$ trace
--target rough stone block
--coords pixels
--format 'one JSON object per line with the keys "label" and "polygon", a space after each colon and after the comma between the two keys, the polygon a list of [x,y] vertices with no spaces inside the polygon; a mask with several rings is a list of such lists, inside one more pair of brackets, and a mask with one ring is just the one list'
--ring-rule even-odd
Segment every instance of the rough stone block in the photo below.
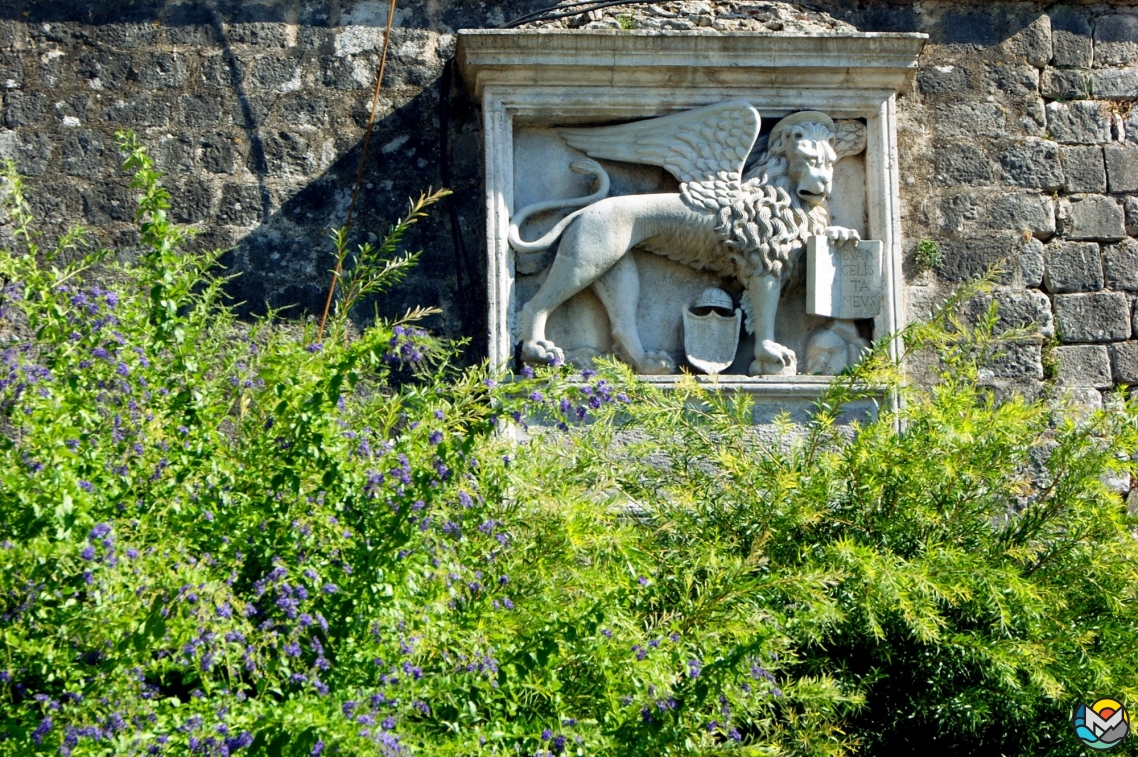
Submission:
{"label": "rough stone block", "polygon": [[1032,234],[1047,235],[1053,234],[1056,229],[1054,202],[1048,195],[1025,192],[1008,192],[993,197],[988,204],[987,224],[989,228],[1007,229],[1032,232]]}
{"label": "rough stone block", "polygon": [[12,51],[4,51],[0,53],[0,83],[10,81],[18,84],[22,81],[24,74],[24,64],[18,52]]}
{"label": "rough stone block", "polygon": [[1112,289],[1119,290],[1138,291],[1138,241],[1128,238],[1117,244],[1109,245],[1102,247],[1102,258],[1106,285]]}
{"label": "rough stone block", "polygon": [[1053,319],[1050,300],[1047,295],[1040,291],[1005,287],[1000,287],[993,293],[976,297],[963,306],[962,315],[968,323],[975,324],[986,312],[992,302],[996,302],[998,317],[995,329],[996,335],[1002,335],[1011,329],[1030,329],[1036,334],[1048,337],[1054,334]]}
{"label": "rough stone block", "polygon": [[1102,261],[1100,255],[1099,245],[1093,242],[1079,242],[1057,241],[1046,246],[1044,285],[1050,293],[1085,292],[1102,290],[1104,282]]}
{"label": "rough stone block", "polygon": [[194,142],[189,137],[168,135],[160,139],[152,151],[156,166],[164,173],[188,173],[196,171]]}
{"label": "rough stone block", "polygon": [[1032,238],[1025,243],[1019,255],[1019,263],[1022,273],[1025,287],[1036,287],[1042,284],[1045,266],[1045,249],[1042,241]]}
{"label": "rough stone block", "polygon": [[966,101],[937,105],[934,123],[940,137],[951,140],[956,139],[970,141],[983,137],[998,138],[1006,136],[1007,128],[1007,114],[996,102]]}
{"label": "rough stone block", "polygon": [[225,124],[227,120],[228,111],[225,98],[215,93],[209,94],[186,94],[181,96],[179,100],[179,113],[178,120],[183,125],[191,127],[215,127]]}
{"label": "rough stone block", "polygon": [[117,157],[102,135],[94,131],[82,129],[72,131],[63,141],[61,145],[62,169],[65,174],[75,176],[92,177],[97,176],[110,167]]}
{"label": "rough stone block", "polygon": [[1076,101],[1068,103],[1053,102],[1046,105],[1048,127],[1051,137],[1059,142],[1083,144],[1095,144],[1109,142],[1111,138],[1111,124],[1110,111],[1105,103],[1093,101]]}
{"label": "rough stone block", "polygon": [[1005,341],[1000,344],[992,358],[986,363],[981,373],[981,379],[1040,379],[1044,377],[1042,362],[1042,346],[1036,341]]}
{"label": "rough stone block", "polygon": [[1058,225],[1060,233],[1070,239],[1079,240],[1096,240],[1113,241],[1125,237],[1124,214],[1122,207],[1114,198],[1101,195],[1075,195],[1060,200],[1058,211]]}
{"label": "rough stone block", "polygon": [[1053,68],[1049,67],[1043,73],[1041,79],[1041,93],[1048,98],[1069,100],[1086,98],[1090,96],[1090,75],[1087,71]]}
{"label": "rough stone block", "polygon": [[108,88],[115,88],[119,87],[128,80],[131,73],[131,59],[125,55],[104,50],[95,50],[81,54],[76,62],[76,74],[78,78],[89,80],[85,83],[90,87],[97,81],[99,85]]}
{"label": "rough stone block", "polygon": [[1138,384],[1138,341],[1126,341],[1109,345],[1113,380],[1118,383],[1130,385]]}
{"label": "rough stone block", "polygon": [[939,245],[942,255],[936,270],[939,276],[948,281],[966,281],[985,274],[991,266],[1000,265],[1004,272],[1000,278],[1000,283],[1010,285],[1022,285],[1025,277],[1020,267],[1020,254],[1024,247],[1023,233],[1008,231],[996,231],[979,234],[946,237]]}
{"label": "rough stone block", "polygon": [[1125,64],[1138,58],[1138,16],[1118,14],[1099,17],[1095,23],[1093,36],[1094,40],[1095,64],[1102,66]]}
{"label": "rough stone block", "polygon": [[1088,18],[1088,12],[1081,8],[1057,7],[1047,11],[1051,19],[1052,37],[1052,64],[1056,66],[1077,67],[1090,67],[1093,60],[1092,30]]}
{"label": "rough stone block", "polygon": [[1055,318],[1061,342],[1068,343],[1122,341],[1131,333],[1131,306],[1126,294],[1113,292],[1096,292],[1087,294],[1061,294],[1054,297]]}
{"label": "rough stone block", "polygon": [[258,22],[250,23],[236,23],[228,25],[227,32],[230,42],[240,44],[282,48],[287,46],[288,34],[287,25],[283,23]]}
{"label": "rough stone block", "polygon": [[1090,75],[1090,87],[1092,95],[1097,98],[1134,99],[1138,96],[1138,68],[1104,69],[1092,71]]}
{"label": "rough stone block", "polygon": [[1038,69],[1028,65],[995,64],[989,67],[988,76],[992,86],[1001,93],[1018,97],[1029,95],[1038,95],[1040,88],[1040,73]]}
{"label": "rough stone block", "polygon": [[39,176],[44,174],[52,160],[53,150],[53,143],[45,134],[22,134],[16,131],[0,130],[0,159],[11,159],[16,161],[17,170],[24,176]]}
{"label": "rough stone block", "polygon": [[246,79],[254,86],[265,89],[271,89],[279,91],[294,91],[300,88],[300,61],[296,58],[265,55],[255,58],[247,64],[247,74]]}
{"label": "rough stone block", "polygon": [[4,97],[4,113],[3,117],[4,125],[9,128],[33,127],[42,123],[46,115],[46,97],[43,93],[31,92],[11,91]]}
{"label": "rough stone block", "polygon": [[133,220],[137,204],[129,188],[119,184],[98,182],[82,191],[83,210],[86,222],[93,227],[105,227],[112,222],[129,222]]}
{"label": "rough stone block", "polygon": [[169,125],[171,118],[171,104],[163,98],[154,96],[149,93],[140,93],[131,97],[116,100],[102,109],[101,116],[105,122],[127,129],[146,127],[163,127]]}
{"label": "rough stone block", "polygon": [[1113,386],[1110,356],[1106,347],[1101,345],[1078,345],[1054,348],[1053,353],[1058,366],[1057,383],[1064,386],[1088,386],[1101,389]]}
{"label": "rough stone block", "polygon": [[1111,192],[1133,192],[1138,191],[1138,146],[1117,144],[1105,146],[1105,162]]}
{"label": "rough stone block", "polygon": [[133,65],[135,75],[142,86],[149,89],[154,89],[176,87],[183,85],[189,74],[188,60],[185,53],[163,53],[147,52],[138,56]]}
{"label": "rough stone block", "polygon": [[1128,235],[1138,236],[1138,198],[1132,197],[1124,197],[1125,217],[1125,229]]}
{"label": "rough stone block", "polygon": [[249,226],[259,223],[263,216],[263,203],[260,188],[254,185],[236,185],[230,184],[223,187],[217,218],[219,223],[240,226]]}
{"label": "rough stone block", "polygon": [[1065,146],[1059,149],[1065,178],[1064,190],[1071,193],[1092,192],[1106,192],[1107,178],[1102,148],[1097,146]]}
{"label": "rough stone block", "polygon": [[989,160],[982,150],[970,144],[956,143],[934,148],[934,160],[937,182],[943,185],[982,185],[990,183],[992,178],[992,168]]}
{"label": "rough stone block", "polygon": [[203,136],[200,141],[202,168],[212,173],[225,174],[232,174],[236,172],[239,160],[240,153],[233,138],[222,132],[215,132]]}
{"label": "rough stone block", "polygon": [[211,214],[211,209],[214,193],[212,186],[207,182],[195,177],[187,177],[177,181],[171,191],[173,200],[169,211],[172,220],[177,223],[190,224],[206,220]]}
{"label": "rough stone block", "polygon": [[954,95],[968,90],[971,86],[967,69],[960,66],[946,65],[920,69],[917,75],[917,86],[922,94],[928,96]]}
{"label": "rough stone block", "polygon": [[1046,14],[1039,14],[1024,26],[1018,29],[1000,46],[1002,50],[1011,55],[1025,59],[1030,66],[1038,68],[1047,64],[1052,56],[1052,34],[1051,19]]}
{"label": "rough stone block", "polygon": [[1004,149],[1000,156],[1000,162],[1003,169],[1004,179],[1008,184],[1019,186],[1043,189],[1060,189],[1064,183],[1064,177],[1059,155],[1059,146],[1054,142],[1031,137],[1021,143],[1013,144]]}

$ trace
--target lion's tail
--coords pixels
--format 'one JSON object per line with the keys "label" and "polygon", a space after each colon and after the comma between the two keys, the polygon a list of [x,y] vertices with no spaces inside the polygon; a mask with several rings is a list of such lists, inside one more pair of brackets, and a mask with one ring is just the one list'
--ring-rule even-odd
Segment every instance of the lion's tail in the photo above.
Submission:
{"label": "lion's tail", "polygon": [[511,219],[508,238],[510,246],[516,251],[526,253],[540,252],[549,248],[569,225],[586,208],[583,207],[562,219],[548,232],[537,240],[527,242],[520,238],[519,226],[532,214],[540,212],[578,206],[586,206],[607,197],[610,187],[610,179],[604,168],[593,159],[582,159],[571,164],[569,169],[575,173],[592,175],[598,179],[599,187],[597,191],[587,196],[565,200],[548,201],[532,204],[520,210]]}

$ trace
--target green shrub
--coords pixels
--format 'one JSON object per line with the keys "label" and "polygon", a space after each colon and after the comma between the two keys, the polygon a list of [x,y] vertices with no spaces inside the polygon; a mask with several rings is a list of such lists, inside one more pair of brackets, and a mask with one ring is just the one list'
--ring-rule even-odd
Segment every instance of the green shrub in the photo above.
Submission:
{"label": "green shrub", "polygon": [[[1130,472],[1138,412],[1122,399],[1076,424],[1037,402],[993,403],[976,378],[990,348],[994,311],[972,332],[953,320],[954,299],[938,320],[907,332],[907,343],[940,351],[943,381],[931,391],[902,390],[883,349],[828,392],[807,426],[782,425],[774,442],[755,433],[748,396],[716,395],[690,382],[671,392],[654,392],[614,365],[600,375],[557,368],[511,379],[450,367],[448,347],[407,322],[378,324],[349,339],[352,292],[384,290],[412,260],[395,249],[407,223],[396,224],[383,246],[349,255],[337,234],[344,295],[320,343],[311,327],[273,320],[240,323],[226,305],[214,255],[187,255],[165,213],[169,199],[140,144],[122,137],[141,197],[139,220],[146,253],[137,267],[111,265],[72,232],[46,253],[35,241],[18,178],[8,169],[8,217],[21,249],[0,254],[3,291],[0,470],[0,754],[204,754],[640,755],[905,753],[938,747],[962,754],[1078,754],[1068,721],[1073,703],[1103,695],[1138,701],[1138,546],[1123,502],[1099,481],[1105,471]],[[854,433],[840,409],[883,393],[894,400]]]}

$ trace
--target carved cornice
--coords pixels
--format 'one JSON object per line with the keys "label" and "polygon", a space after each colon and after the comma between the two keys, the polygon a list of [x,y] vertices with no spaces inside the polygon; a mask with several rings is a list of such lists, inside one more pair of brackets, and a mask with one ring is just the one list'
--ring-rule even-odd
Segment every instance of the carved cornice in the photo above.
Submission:
{"label": "carved cornice", "polygon": [[573,88],[649,88],[655,90],[712,88],[716,89],[781,90],[801,87],[816,91],[858,91],[862,97],[886,98],[906,86],[916,71],[916,60],[928,37],[918,33],[842,33],[793,36],[738,32],[715,35],[673,31],[460,30],[456,55],[467,87],[479,99],[486,88],[513,90]]}

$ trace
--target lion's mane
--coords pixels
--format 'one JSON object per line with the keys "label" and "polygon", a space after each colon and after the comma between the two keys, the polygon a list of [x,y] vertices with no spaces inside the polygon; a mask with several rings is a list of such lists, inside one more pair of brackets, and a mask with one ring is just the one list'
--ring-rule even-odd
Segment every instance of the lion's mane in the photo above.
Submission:
{"label": "lion's mane", "polygon": [[807,237],[812,234],[824,234],[829,222],[829,213],[824,202],[809,210],[803,208],[789,174],[789,160],[788,149],[796,138],[823,141],[832,140],[834,135],[824,124],[807,122],[776,134],[757,164],[743,175],[743,191],[729,202],[722,198],[717,211],[717,229],[740,277],[769,274],[785,281],[791,277]]}

